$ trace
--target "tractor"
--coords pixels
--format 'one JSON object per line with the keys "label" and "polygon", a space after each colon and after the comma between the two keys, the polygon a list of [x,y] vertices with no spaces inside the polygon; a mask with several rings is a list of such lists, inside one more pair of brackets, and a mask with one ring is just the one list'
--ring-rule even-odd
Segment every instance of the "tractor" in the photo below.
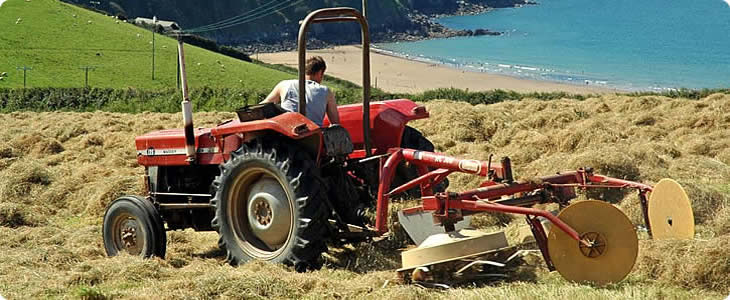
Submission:
{"label": "tractor", "polygon": [[[305,69],[307,30],[314,23],[355,22],[360,24],[362,33],[363,103],[338,107],[342,124],[319,126],[305,117],[307,97],[299,97],[299,112],[288,112],[273,104],[247,106],[237,110],[238,118],[211,128],[194,128],[188,95],[183,44],[178,43],[182,83],[184,128],[151,132],[136,138],[137,160],[144,168],[145,196],[122,196],[108,205],[103,222],[103,235],[106,252],[111,256],[124,252],[145,257],[165,257],[166,231],[191,228],[197,231],[217,231],[228,262],[237,265],[254,259],[292,265],[297,272],[318,269],[329,241],[364,241],[388,233],[389,201],[402,195],[421,198],[421,205],[398,212],[399,222],[418,247],[402,253],[403,267],[397,272],[404,281],[431,282],[475,278],[489,273],[491,267],[503,265],[517,254],[502,233],[487,234],[466,228],[470,216],[478,213],[499,212],[525,215],[534,242],[550,270],[555,270],[570,281],[605,284],[622,280],[632,270],[638,251],[638,239],[635,227],[621,211],[607,202],[595,200],[575,201],[577,191],[593,189],[632,189],[637,191],[648,233],[655,238],[693,238],[694,220],[689,200],[683,189],[671,179],[662,180],[655,186],[599,175],[588,167],[524,181],[516,180],[508,156],[496,162],[457,158],[434,152],[434,145],[418,131],[406,125],[410,121],[430,117],[425,107],[407,99],[370,102],[370,41],[367,20],[354,8],[328,8],[313,11],[302,21],[298,38],[299,90],[305,90]],[[456,171],[486,178],[478,188],[461,192],[447,191],[447,176]],[[558,215],[533,206],[557,202],[560,208]],[[375,209],[374,225],[366,214]]]}
{"label": "tractor", "polygon": [[[317,267],[320,254],[326,250],[326,241],[333,238],[363,239],[367,236],[365,211],[372,205],[378,181],[378,157],[395,147],[413,148],[433,152],[433,144],[406,123],[412,120],[427,118],[429,114],[424,107],[406,99],[389,100],[370,103],[370,41],[367,21],[357,10],[346,8],[317,10],[303,21],[299,38],[299,90],[304,90],[304,69],[307,29],[314,23],[342,21],[360,23],[362,30],[363,67],[363,104],[338,106],[342,124],[329,126],[329,120],[322,129],[305,117],[306,99],[300,98],[299,112],[288,112],[273,104],[247,106],[238,111],[239,120],[232,120],[211,128],[194,128],[187,88],[183,88],[185,129],[163,130],[149,133],[135,138],[138,163],[145,167],[145,196],[123,196],[109,205],[104,218],[103,234],[106,251],[111,256],[124,250],[135,255],[165,257],[165,231],[192,228],[198,231],[216,230],[220,235],[220,246],[226,250],[228,260],[232,265],[255,259],[289,264],[300,270]],[[399,170],[399,184],[415,178],[416,169],[403,164]],[[179,43],[182,81],[186,87],[184,51]]]}

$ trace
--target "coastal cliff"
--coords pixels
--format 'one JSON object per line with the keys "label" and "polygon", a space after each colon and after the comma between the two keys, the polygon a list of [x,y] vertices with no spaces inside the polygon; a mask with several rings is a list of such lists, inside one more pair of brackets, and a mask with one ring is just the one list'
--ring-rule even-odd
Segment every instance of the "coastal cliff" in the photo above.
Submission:
{"label": "coastal cliff", "polygon": [[[511,7],[532,3],[524,0],[379,0],[369,2],[368,15],[372,39],[376,42],[473,35],[498,35],[499,33],[484,29],[472,31],[454,31],[433,21],[435,16],[481,13],[492,8]],[[239,46],[251,52],[262,52],[286,50],[294,47],[299,22],[307,13],[319,8],[345,6],[360,8],[362,0],[309,0],[292,7],[276,4],[275,8],[285,8],[273,14],[222,30],[201,33],[202,36],[213,39],[221,44]],[[101,10],[109,14],[129,18],[157,16],[161,20],[174,20],[185,30],[209,24],[243,14],[262,6],[271,7],[271,1],[263,0],[223,0],[207,2],[203,10],[199,1],[189,0],[182,1],[172,0],[127,0],[129,1],[90,2],[96,4],[92,9]],[[334,44],[347,44],[359,41],[358,27],[354,24],[318,24],[311,29],[310,40],[314,47],[321,47]],[[88,7],[90,1],[80,0],[62,0],[67,2]]]}

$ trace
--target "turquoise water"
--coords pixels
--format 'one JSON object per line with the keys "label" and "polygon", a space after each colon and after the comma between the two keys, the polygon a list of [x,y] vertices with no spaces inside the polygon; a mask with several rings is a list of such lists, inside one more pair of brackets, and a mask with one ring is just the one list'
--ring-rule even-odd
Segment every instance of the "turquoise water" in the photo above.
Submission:
{"label": "turquoise water", "polygon": [[722,0],[596,0],[590,1],[568,0],[542,0],[539,5],[495,10],[481,15],[446,17],[439,21],[446,26],[457,29],[469,29],[486,28],[507,33],[501,36],[464,37],[384,44],[377,47],[422,60],[439,62],[478,72],[489,72],[536,79],[611,87],[627,90],[663,90],[671,88],[709,88],[730,87],[730,5]]}

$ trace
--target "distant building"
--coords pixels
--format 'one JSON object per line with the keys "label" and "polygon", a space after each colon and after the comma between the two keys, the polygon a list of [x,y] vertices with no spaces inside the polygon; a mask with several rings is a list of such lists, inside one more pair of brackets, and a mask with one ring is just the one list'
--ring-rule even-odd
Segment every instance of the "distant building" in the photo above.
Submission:
{"label": "distant building", "polygon": [[[158,25],[162,27],[165,31],[178,30],[180,29],[179,25],[175,22],[173,21],[169,21],[161,20],[157,19],[156,25]],[[154,19],[148,18],[139,17],[134,19],[134,24],[138,25],[139,26],[148,25],[152,25],[156,23],[152,20]]]}

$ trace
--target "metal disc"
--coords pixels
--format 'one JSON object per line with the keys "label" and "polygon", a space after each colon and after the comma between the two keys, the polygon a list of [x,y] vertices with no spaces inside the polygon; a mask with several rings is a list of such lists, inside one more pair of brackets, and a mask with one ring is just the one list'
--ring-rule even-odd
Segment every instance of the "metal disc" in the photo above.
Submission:
{"label": "metal disc", "polygon": [[682,187],[675,181],[671,179],[662,179],[654,188],[650,196],[648,204],[648,215],[653,239],[692,239],[694,236],[694,218],[692,208],[688,196]]}
{"label": "metal disc", "polygon": [[590,240],[595,242],[594,247],[587,247],[572,238],[556,226],[552,226],[548,238],[548,249],[549,255],[556,269],[565,279],[575,282],[587,282],[602,285],[618,282],[627,276],[632,269],[636,260],[638,252],[638,240],[636,232],[632,223],[620,210],[612,205],[602,201],[590,200],[577,202],[565,208],[559,213],[558,218],[578,232],[582,239]]}

